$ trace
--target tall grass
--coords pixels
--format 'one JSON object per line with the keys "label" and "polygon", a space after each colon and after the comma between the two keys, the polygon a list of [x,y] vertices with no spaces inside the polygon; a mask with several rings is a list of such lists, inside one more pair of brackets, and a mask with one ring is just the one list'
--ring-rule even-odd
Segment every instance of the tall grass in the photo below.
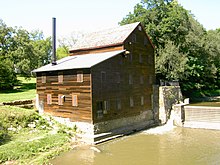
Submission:
{"label": "tall grass", "polygon": [[[8,161],[12,161],[16,164],[44,164],[52,158],[62,152],[70,149],[69,135],[63,131],[62,132],[63,128],[54,133],[53,128],[48,122],[48,121],[40,116],[33,110],[29,110],[21,108],[9,106],[1,106],[0,109],[0,164]],[[30,124],[34,124],[34,127],[30,127]]]}

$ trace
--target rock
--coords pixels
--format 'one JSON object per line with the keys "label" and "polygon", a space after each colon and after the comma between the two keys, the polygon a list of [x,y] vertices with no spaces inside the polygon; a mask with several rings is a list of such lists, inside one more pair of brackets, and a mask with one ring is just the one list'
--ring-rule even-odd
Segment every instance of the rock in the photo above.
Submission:
{"label": "rock", "polygon": [[97,148],[93,146],[94,147],[91,147],[89,148],[96,152],[100,153],[101,151]]}

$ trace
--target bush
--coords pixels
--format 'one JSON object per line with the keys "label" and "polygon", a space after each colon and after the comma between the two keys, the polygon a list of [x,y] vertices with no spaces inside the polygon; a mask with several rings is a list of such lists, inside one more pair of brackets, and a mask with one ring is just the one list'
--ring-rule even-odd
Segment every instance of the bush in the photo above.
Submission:
{"label": "bush", "polygon": [[43,125],[47,127],[49,127],[49,125],[46,120],[41,117],[38,113],[33,110],[20,108],[11,106],[5,106],[0,108],[0,120],[3,128],[12,128],[10,127],[16,128],[20,127],[25,128],[29,127],[29,123],[30,125],[31,123],[35,125],[34,127],[39,127]]}
{"label": "bush", "polygon": [[1,121],[0,122],[0,145],[5,143],[6,141],[10,140],[10,136],[9,136],[7,128],[4,127]]}

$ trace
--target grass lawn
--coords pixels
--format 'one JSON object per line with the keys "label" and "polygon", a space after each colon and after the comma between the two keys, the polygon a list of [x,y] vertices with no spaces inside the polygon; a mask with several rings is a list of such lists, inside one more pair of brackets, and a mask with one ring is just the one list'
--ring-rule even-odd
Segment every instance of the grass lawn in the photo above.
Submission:
{"label": "grass lawn", "polygon": [[20,84],[17,86],[15,86],[13,90],[0,91],[0,102],[5,102],[17,100],[31,99],[35,98],[36,90],[36,78],[25,79],[24,77],[18,77],[18,80],[20,80]]}
{"label": "grass lawn", "polygon": [[65,131],[66,128],[61,126],[54,123],[57,129],[58,128],[55,132],[53,125],[49,124],[47,120],[38,115],[34,110],[29,110],[21,108],[15,107],[5,106],[1,106],[0,109],[0,163],[22,164],[47,164],[51,158],[55,157],[62,152],[69,150],[71,146],[70,141],[70,137]]}

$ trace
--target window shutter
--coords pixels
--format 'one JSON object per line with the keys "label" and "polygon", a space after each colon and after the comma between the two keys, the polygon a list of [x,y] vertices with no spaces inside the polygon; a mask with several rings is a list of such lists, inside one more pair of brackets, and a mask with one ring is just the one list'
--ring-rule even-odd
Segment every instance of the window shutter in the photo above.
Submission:
{"label": "window shutter", "polygon": [[47,94],[47,103],[48,105],[52,104],[52,95],[51,94]]}
{"label": "window shutter", "polygon": [[83,82],[83,72],[82,71],[78,71],[77,74],[77,82]]}
{"label": "window shutter", "polygon": [[63,83],[63,72],[59,72],[58,75],[58,83]]}
{"label": "window shutter", "polygon": [[72,106],[78,106],[78,96],[74,94],[72,96]]}
{"label": "window shutter", "polygon": [[46,74],[44,72],[41,77],[41,79],[42,83],[46,83]]}

